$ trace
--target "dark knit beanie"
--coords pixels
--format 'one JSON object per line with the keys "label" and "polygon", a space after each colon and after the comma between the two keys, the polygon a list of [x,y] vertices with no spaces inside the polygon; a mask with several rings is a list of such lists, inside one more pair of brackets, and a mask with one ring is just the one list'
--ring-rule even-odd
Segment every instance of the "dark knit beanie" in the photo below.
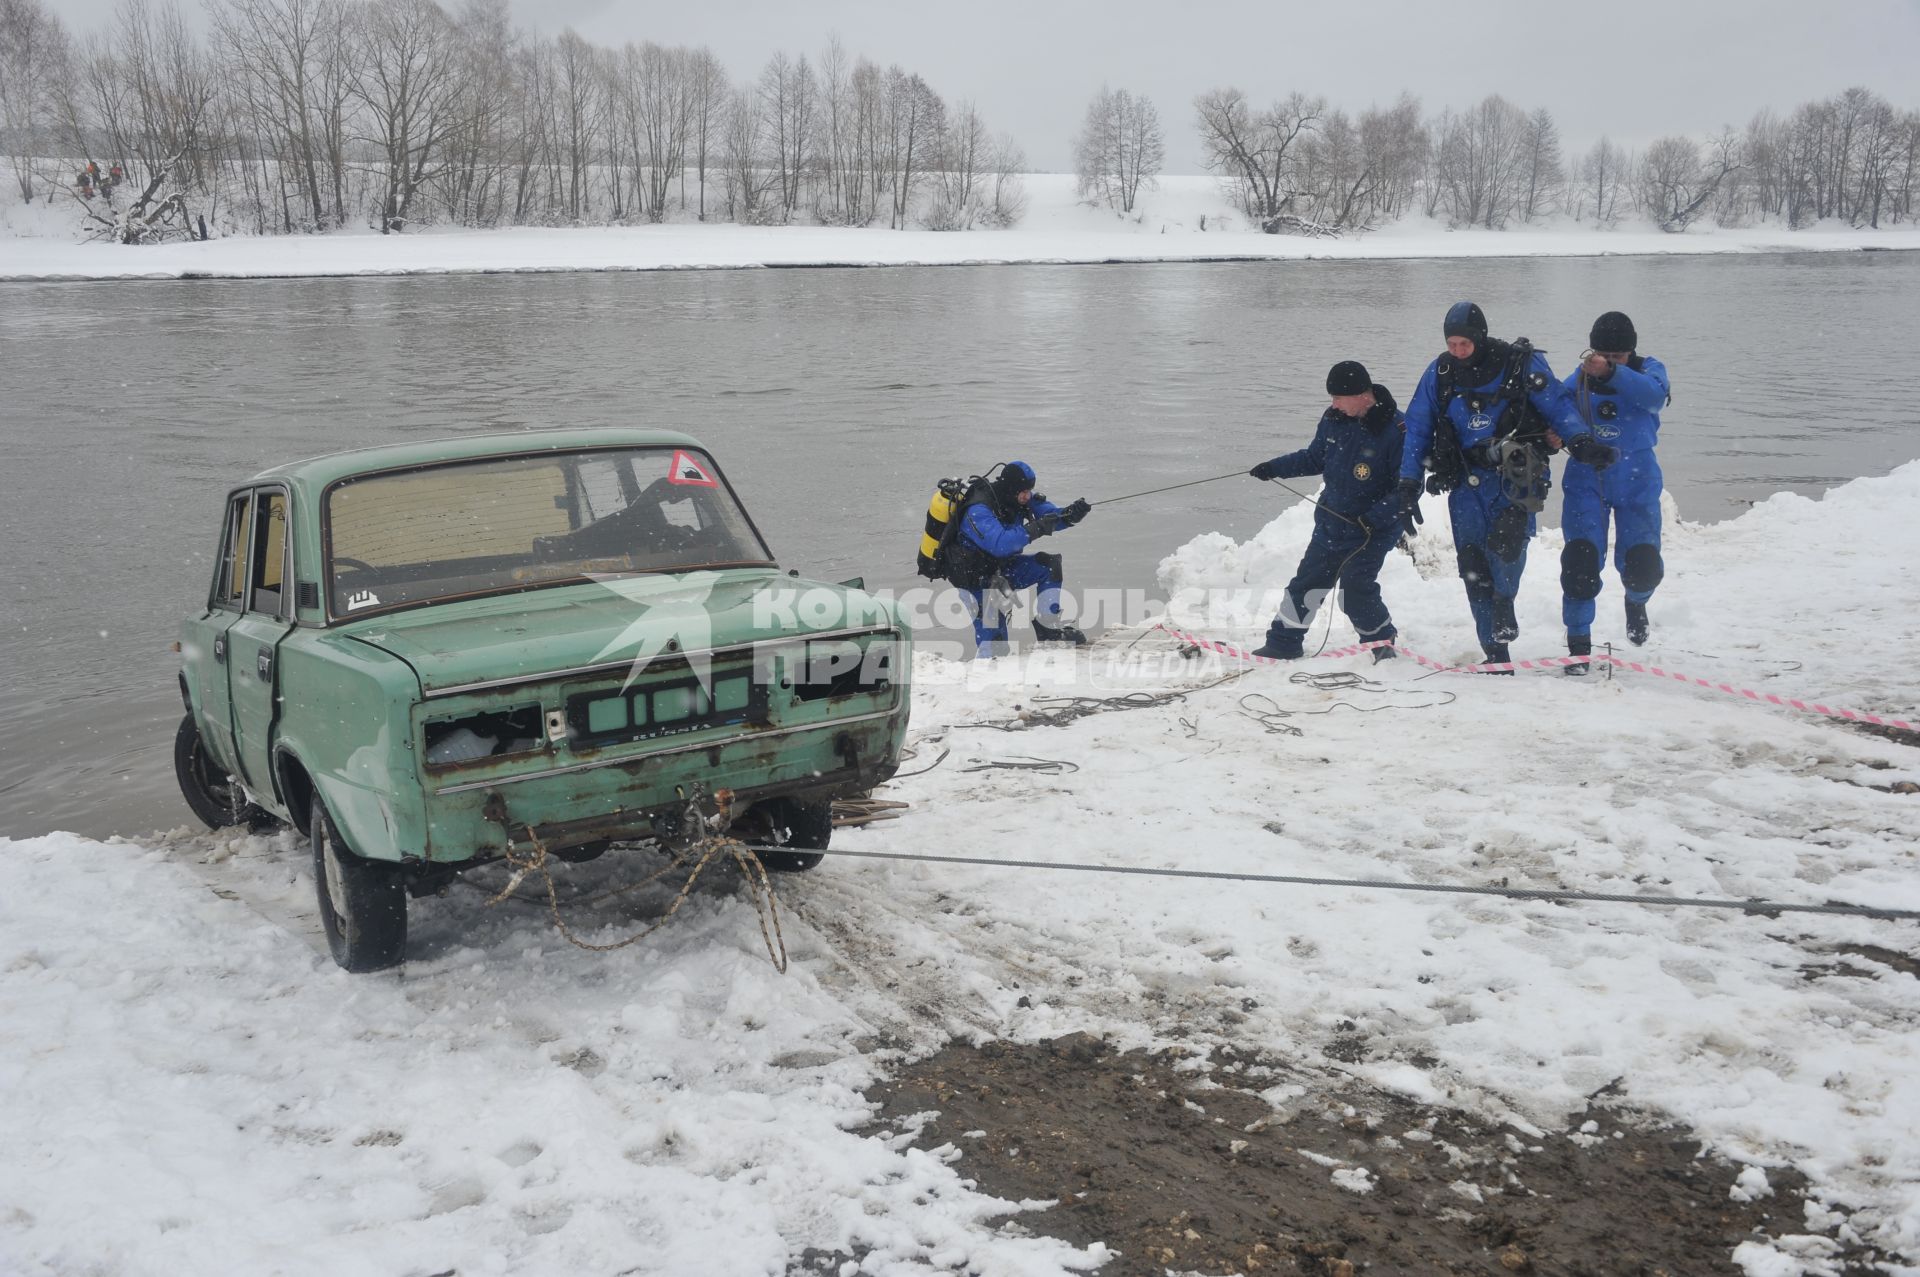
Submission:
{"label": "dark knit beanie", "polygon": [[1468,301],[1456,302],[1447,312],[1443,327],[1444,337],[1464,337],[1472,341],[1476,347],[1484,347],[1488,339],[1488,325],[1483,313],[1476,303]]}
{"label": "dark knit beanie", "polygon": [[1590,348],[1596,351],[1613,352],[1631,352],[1637,348],[1637,334],[1630,318],[1622,312],[1610,311],[1601,315],[1592,326],[1589,339]]}
{"label": "dark knit beanie", "polygon": [[1349,360],[1334,364],[1327,377],[1326,388],[1328,394],[1334,396],[1348,396],[1366,393],[1371,390],[1372,382],[1369,374],[1362,364],[1356,361]]}

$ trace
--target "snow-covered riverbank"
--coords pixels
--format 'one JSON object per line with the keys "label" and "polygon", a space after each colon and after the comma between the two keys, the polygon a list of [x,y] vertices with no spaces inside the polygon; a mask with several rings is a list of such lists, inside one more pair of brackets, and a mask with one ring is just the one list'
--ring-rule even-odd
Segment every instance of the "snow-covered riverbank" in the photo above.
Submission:
{"label": "snow-covered riverbank", "polygon": [[[314,933],[305,848],[293,837],[178,832],[134,843],[55,836],[0,845],[0,1269],[23,1273],[785,1273],[807,1247],[865,1255],[864,1273],[1055,1274],[1092,1268],[1103,1257],[1007,1226],[971,1183],[969,1149],[860,1133],[863,1087],[897,1055],[955,1036],[1034,1040],[1086,1029],[1125,1045],[1233,1043],[1537,1130],[1540,1146],[1593,1138],[1564,1121],[1596,1094],[1691,1126],[1721,1156],[1807,1176],[1810,1204],[1782,1200],[1774,1233],[1728,1249],[1749,1276],[1828,1272],[1832,1236],[1860,1237],[1920,1272],[1920,981],[1897,962],[1920,951],[1913,923],[1197,883],[839,859],[782,884],[792,971],[775,974],[745,896],[705,885],[658,936],[611,955],[568,948],[536,906],[488,908],[477,889],[415,903],[412,959],[398,973],[350,978],[332,967]],[[1147,686],[1187,690],[1186,701],[1012,734],[977,729],[1048,691],[1086,691],[1108,648],[1021,666],[918,662],[914,766],[946,762],[883,791],[913,804],[903,820],[839,836],[844,847],[1251,872],[1920,907],[1920,752],[1829,723],[1650,678],[1430,675],[1404,660],[1379,670],[1384,691],[1315,691],[1271,667],[1207,688],[1234,667],[1193,661]],[[1782,493],[1730,523],[1673,527],[1649,654],[1674,669],[1912,719],[1920,700],[1911,671],[1920,462],[1807,499]],[[1285,583],[1309,531],[1301,505],[1245,543],[1202,536],[1166,560],[1163,586],[1267,589]],[[1471,655],[1470,627],[1447,553],[1392,556],[1382,582],[1408,645],[1444,659]],[[1557,652],[1557,533],[1535,543],[1516,655]],[[573,923],[604,943],[666,905],[665,892]],[[1061,760],[1077,772],[963,769],[1016,756]],[[1596,639],[1619,641],[1619,590],[1610,573]],[[634,877],[616,853],[576,872],[592,884]],[[1270,734],[1252,697],[1267,696],[1301,735]],[[1334,1037],[1359,1041],[1358,1063],[1325,1060]],[[1286,1144],[1282,1123],[1245,1138]],[[1480,1191],[1463,1168],[1461,1209]]]}
{"label": "snow-covered riverbank", "polygon": [[231,238],[139,248],[74,242],[78,211],[59,207],[0,212],[0,280],[213,277],[289,277],[531,271],[620,271],[666,269],[1224,260],[1636,255],[1920,249],[1920,227],[1868,230],[1837,227],[1792,231],[1778,226],[1732,229],[1701,227],[1674,236],[1646,227],[1605,230],[1569,223],[1504,231],[1454,230],[1420,219],[1333,239],[1264,235],[1233,207],[1213,177],[1166,177],[1130,217],[1078,203],[1070,175],[1028,175],[1031,208],[1017,228],[945,233],[794,226],[769,228],[687,222],[654,226],[476,231],[430,229],[388,237],[364,230],[317,236]]}

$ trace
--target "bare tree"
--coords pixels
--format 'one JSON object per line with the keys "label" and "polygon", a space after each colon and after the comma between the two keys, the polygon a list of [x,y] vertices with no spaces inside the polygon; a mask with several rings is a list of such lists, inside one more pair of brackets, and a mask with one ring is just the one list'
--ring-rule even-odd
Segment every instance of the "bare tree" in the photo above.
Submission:
{"label": "bare tree", "polygon": [[1283,217],[1294,214],[1293,204],[1300,190],[1296,148],[1302,137],[1316,130],[1326,110],[1326,100],[1295,92],[1260,113],[1253,112],[1241,90],[1228,88],[1209,91],[1195,100],[1197,119],[1208,167],[1228,178],[1247,214],[1272,230],[1280,229]]}
{"label": "bare tree", "polygon": [[1682,232],[1708,209],[1722,183],[1740,167],[1738,138],[1729,127],[1704,149],[1691,139],[1679,136],[1663,137],[1649,146],[1636,171],[1636,192],[1640,208],[1668,233]]}
{"label": "bare tree", "polygon": [[361,53],[354,74],[355,94],[366,110],[365,130],[357,139],[375,147],[378,159],[377,217],[382,234],[402,229],[411,217],[415,198],[443,158],[443,146],[455,126],[459,48],[453,23],[432,0],[373,0],[368,10]]}
{"label": "bare tree", "polygon": [[1519,201],[1519,215],[1522,221],[1530,223],[1552,212],[1558,204],[1566,181],[1558,128],[1551,113],[1543,106],[1529,115],[1523,139],[1524,161],[1524,189]]}
{"label": "bare tree", "polygon": [[794,60],[784,52],[777,52],[761,73],[758,88],[758,104],[763,116],[761,131],[774,152],[771,157],[778,174],[782,220],[790,219],[800,202],[802,180],[813,146],[812,132],[819,87],[805,54]]}
{"label": "bare tree", "polygon": [[510,129],[517,113],[518,86],[514,74],[518,39],[511,27],[507,0],[468,0],[457,21],[459,76],[442,175],[446,211],[458,222],[469,225],[494,225],[503,217],[508,177],[514,166],[509,157],[516,151]]}
{"label": "bare tree", "polygon": [[1582,187],[1579,207],[1590,209],[1595,223],[1604,226],[1613,226],[1623,211],[1620,202],[1630,164],[1627,153],[1603,136],[1589,151],[1581,163]]}
{"label": "bare tree", "polygon": [[1134,210],[1140,188],[1153,184],[1164,161],[1164,138],[1156,107],[1144,94],[1136,95],[1125,89],[1115,91],[1103,85],[1090,103],[1080,132],[1072,139],[1079,193],[1128,214]]}
{"label": "bare tree", "polygon": [[6,139],[6,152],[22,201],[31,203],[35,196],[35,163],[38,157],[49,153],[53,126],[58,114],[58,86],[69,76],[70,40],[60,20],[37,0],[0,0],[0,134]]}
{"label": "bare tree", "polygon": [[687,72],[689,146],[695,163],[698,185],[697,217],[704,222],[707,216],[705,194],[709,165],[718,148],[717,143],[728,98],[729,90],[724,69],[711,49],[703,46],[689,54]]}
{"label": "bare tree", "polygon": [[906,229],[916,191],[936,157],[938,141],[945,129],[945,109],[942,100],[919,75],[907,73],[897,66],[889,68],[885,79],[883,148],[892,197],[890,223],[892,229]]}
{"label": "bare tree", "polygon": [[1403,93],[1393,106],[1385,110],[1371,109],[1361,115],[1358,125],[1366,170],[1371,176],[1368,194],[1370,213],[1391,220],[1412,210],[1415,192],[1428,160],[1431,142],[1417,99]]}
{"label": "bare tree", "polygon": [[1490,96],[1466,112],[1443,114],[1438,130],[1437,175],[1443,189],[1451,218],[1455,223],[1499,229],[1513,216],[1525,173],[1529,118],[1526,113],[1496,94]]}
{"label": "bare tree", "polygon": [[[327,169],[324,126],[326,107],[322,70],[332,29],[342,18],[332,0],[210,0],[209,9],[218,50],[227,69],[226,82],[247,103],[246,122],[255,135],[268,143],[282,197],[279,210],[283,229],[323,229],[333,220],[321,185]],[[289,181],[305,206],[298,219],[286,194]]]}
{"label": "bare tree", "polygon": [[1376,176],[1371,166],[1361,131],[1343,111],[1333,110],[1325,116],[1318,134],[1302,143],[1301,156],[1302,185],[1308,196],[1307,213],[1315,223],[1333,228],[1364,228],[1370,225],[1372,190]]}
{"label": "bare tree", "polygon": [[1026,169],[1027,160],[1024,152],[1010,134],[1002,133],[995,140],[989,163],[991,171],[987,184],[982,219],[990,226],[1011,227],[1021,219],[1027,208],[1027,197],[1022,176]]}

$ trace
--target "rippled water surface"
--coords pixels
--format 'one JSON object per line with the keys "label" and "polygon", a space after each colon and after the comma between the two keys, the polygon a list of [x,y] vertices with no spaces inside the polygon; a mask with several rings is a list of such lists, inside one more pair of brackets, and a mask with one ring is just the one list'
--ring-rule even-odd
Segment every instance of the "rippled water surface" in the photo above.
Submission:
{"label": "rippled water surface", "polygon": [[[1481,301],[1498,336],[1529,335],[1566,372],[1598,311],[1624,308],[1675,377],[1661,460],[1684,517],[1715,521],[1782,487],[1808,492],[1920,456],[1910,363],[1920,344],[1920,253],[1785,256],[700,272],[0,286],[0,547],[4,593],[0,832],[136,833],[189,820],[173,789],[169,745],[180,712],[169,642],[206,587],[222,492],[229,483],[287,459],[402,439],[556,424],[638,424],[688,430],[712,447],[785,564],[832,579],[863,572],[871,584],[905,585],[931,481],[1017,456],[1034,463],[1050,497],[1100,499],[1235,470],[1305,442],[1322,406],[1325,368],[1358,357],[1404,401],[1439,344],[1443,309],[1462,295]],[[1160,557],[1201,530],[1251,536],[1285,495],[1240,478],[1101,510],[1059,544],[1075,583],[1150,587]]]}

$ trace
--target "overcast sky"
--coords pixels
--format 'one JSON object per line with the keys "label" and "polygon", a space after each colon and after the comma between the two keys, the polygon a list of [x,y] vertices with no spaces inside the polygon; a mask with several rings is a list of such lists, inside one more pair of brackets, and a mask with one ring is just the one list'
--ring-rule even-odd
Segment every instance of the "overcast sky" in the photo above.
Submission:
{"label": "overcast sky", "polygon": [[[1667,132],[1705,135],[1728,123],[1742,125],[1763,105],[1781,109],[1861,83],[1906,108],[1920,108],[1920,0],[1614,0],[1586,7],[1563,3],[1319,0],[969,0],[943,5],[866,0],[510,0],[519,23],[552,36],[568,26],[598,44],[641,40],[711,46],[738,80],[753,77],[776,49],[816,56],[835,32],[851,52],[920,72],[946,99],[973,98],[994,129],[1013,132],[1038,170],[1069,169],[1069,144],[1089,98],[1102,82],[1146,93],[1158,105],[1168,142],[1168,172],[1201,172],[1190,102],[1205,89],[1236,84],[1260,104],[1299,88],[1354,112],[1412,90],[1428,110],[1468,104],[1495,90],[1528,109],[1544,105],[1555,113],[1570,151],[1582,151],[1603,133],[1635,148]],[[79,31],[104,24],[116,0],[51,0],[51,7]]]}

